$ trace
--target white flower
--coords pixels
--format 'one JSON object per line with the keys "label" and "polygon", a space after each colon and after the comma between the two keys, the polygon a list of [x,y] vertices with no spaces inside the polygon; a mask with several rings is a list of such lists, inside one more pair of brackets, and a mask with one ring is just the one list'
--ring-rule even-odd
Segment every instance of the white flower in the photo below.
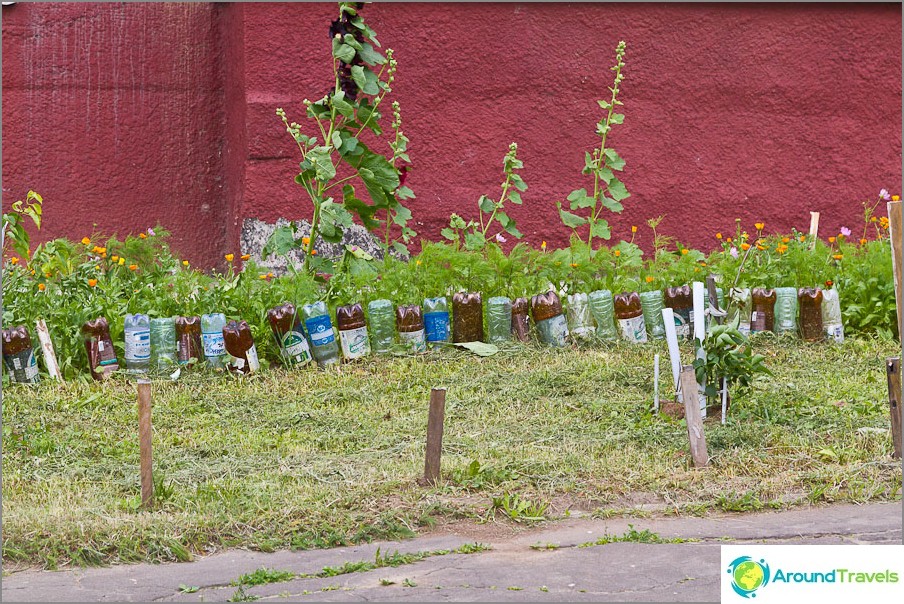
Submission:
{"label": "white flower", "polygon": [[501,243],[505,243],[507,241],[505,237],[501,234],[503,233],[497,233],[495,237],[496,241]]}
{"label": "white flower", "polygon": [[730,250],[730,254],[733,258],[737,259],[739,255],[738,251],[736,247],[732,247]]}

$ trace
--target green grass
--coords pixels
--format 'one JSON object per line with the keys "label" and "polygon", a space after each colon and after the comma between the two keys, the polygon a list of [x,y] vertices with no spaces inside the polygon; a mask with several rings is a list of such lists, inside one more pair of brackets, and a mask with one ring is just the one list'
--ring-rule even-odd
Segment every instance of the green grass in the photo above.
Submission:
{"label": "green grass", "polygon": [[254,586],[287,581],[291,580],[296,577],[296,574],[290,571],[279,570],[262,567],[251,573],[241,575],[239,578],[233,581],[232,585],[239,586]]}
{"label": "green grass", "polygon": [[[852,339],[840,347],[766,338],[756,343],[775,375],[757,378],[749,394],[734,396],[727,426],[709,420],[705,426],[711,466],[699,472],[690,468],[685,423],[652,413],[652,354],[666,354],[663,345],[575,350],[513,348],[483,359],[455,349],[423,356],[372,359],[334,372],[272,370],[243,381],[222,375],[187,375],[179,383],[154,383],[154,458],[158,492],[153,511],[140,511],[135,387],[127,382],[6,387],[3,402],[3,559],[13,565],[61,566],[190,559],[194,553],[239,546],[266,551],[282,548],[315,548],[408,537],[438,521],[461,518],[484,521],[495,498],[508,494],[529,502],[551,502],[544,516],[554,519],[570,508],[629,514],[638,495],[661,503],[674,513],[750,510],[811,503],[897,499],[901,485],[900,465],[890,459],[890,434],[857,429],[889,427],[884,357],[896,355],[897,345],[887,339]],[[448,387],[442,482],[433,488],[420,487],[429,388]]]}
{"label": "green grass", "polygon": [[629,524],[629,530],[621,535],[606,535],[594,541],[583,543],[578,546],[582,548],[624,542],[663,544],[664,543],[683,543],[693,541],[693,539],[677,538],[663,538],[658,534],[647,529],[639,531]]}

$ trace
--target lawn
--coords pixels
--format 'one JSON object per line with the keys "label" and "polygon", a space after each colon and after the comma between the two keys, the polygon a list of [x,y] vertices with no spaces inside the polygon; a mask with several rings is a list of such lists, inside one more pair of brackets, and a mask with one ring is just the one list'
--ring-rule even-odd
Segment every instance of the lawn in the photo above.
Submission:
{"label": "lawn", "polygon": [[[341,372],[270,370],[243,380],[210,373],[187,374],[177,383],[154,383],[154,457],[158,481],[156,510],[140,512],[135,386],[124,378],[108,383],[44,383],[37,387],[7,386],[3,398],[3,559],[10,565],[55,568],[68,564],[179,560],[229,546],[261,549],[326,547],[365,540],[403,537],[453,519],[477,523],[493,516],[492,500],[505,495],[534,504],[551,520],[580,509],[597,515],[742,511],[828,502],[900,499],[901,465],[892,459],[884,359],[897,354],[897,342],[880,338],[853,338],[839,346],[760,336],[754,341],[775,375],[757,378],[749,392],[736,394],[726,427],[711,419],[705,423],[711,466],[701,471],[690,468],[685,422],[651,414],[653,353],[663,353],[664,379],[668,371],[664,344],[562,350],[513,347],[486,359],[453,349],[415,357],[374,358],[341,367]],[[416,484],[422,470],[429,388],[448,387],[442,483],[429,489]]]}

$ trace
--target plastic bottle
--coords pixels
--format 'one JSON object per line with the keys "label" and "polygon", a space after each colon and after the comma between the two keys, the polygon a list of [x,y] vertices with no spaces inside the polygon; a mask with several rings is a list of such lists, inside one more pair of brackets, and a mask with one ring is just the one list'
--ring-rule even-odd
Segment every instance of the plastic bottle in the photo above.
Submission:
{"label": "plastic bottle", "polygon": [[26,326],[20,325],[11,328],[2,330],[2,356],[12,382],[18,383],[37,384],[40,380],[38,368],[29,332]]}
{"label": "plastic bottle", "polygon": [[839,298],[837,289],[830,288],[823,290],[822,315],[822,320],[826,338],[837,343],[844,343],[844,332]]}
{"label": "plastic bottle", "polygon": [[172,317],[150,319],[151,365],[159,370],[164,370],[168,369],[177,362],[176,353],[176,339],[175,322]]}
{"label": "plastic bottle", "polygon": [[751,292],[749,288],[731,288],[729,291],[726,321],[727,324],[734,324],[736,320],[738,325],[737,329],[745,336],[749,335],[751,331],[751,311],[752,305],[751,296]]}
{"label": "plastic bottle", "polygon": [[551,345],[561,347],[565,346],[568,330],[566,319],[563,313],[561,303],[555,292],[551,290],[545,293],[533,296],[531,300],[531,313],[541,342]]}
{"label": "plastic bottle", "polygon": [[226,324],[225,316],[221,313],[213,313],[209,314],[203,314],[201,318],[202,340],[204,355],[210,367],[216,369],[220,369],[224,368],[226,361],[226,352],[223,334],[223,329]]}
{"label": "plastic bottle", "polygon": [[582,339],[587,339],[595,332],[594,324],[592,315],[590,311],[588,294],[584,293],[575,293],[567,296],[567,320],[569,331],[573,338]]}
{"label": "plastic bottle", "polygon": [[370,327],[372,349],[377,353],[387,353],[391,352],[395,338],[395,315],[392,302],[384,299],[371,301],[368,305],[368,320]]}
{"label": "plastic bottle", "polygon": [[103,380],[119,369],[118,362],[109,331],[108,321],[103,317],[88,321],[82,326],[81,330],[89,360],[89,367],[92,377],[96,380]]}
{"label": "plastic bottle", "polygon": [[751,314],[750,333],[755,333],[774,330],[774,310],[776,299],[776,294],[774,289],[760,288],[753,288],[751,295]]}
{"label": "plastic bottle", "polygon": [[232,320],[227,323],[223,330],[224,343],[226,351],[234,358],[234,369],[242,373],[249,374],[259,370],[259,360],[250,327],[245,320],[237,321]]}
{"label": "plastic bottle", "polygon": [[526,298],[521,297],[515,299],[512,303],[511,331],[514,338],[521,342],[528,342],[530,339],[529,303]]}
{"label": "plastic bottle", "polygon": [[363,308],[359,302],[351,305],[339,307],[336,311],[336,319],[342,353],[345,359],[352,360],[370,354],[371,350]]}
{"label": "plastic bottle", "polygon": [[647,342],[647,337],[640,298],[637,292],[625,292],[614,297],[614,306],[615,316],[618,322],[622,337],[629,342],[634,343],[643,343]]}
{"label": "plastic bottle", "polygon": [[149,368],[150,360],[150,324],[148,314],[127,314],[124,321],[125,357],[126,368],[131,372],[145,372]]}
{"label": "plastic bottle", "polygon": [[178,316],[175,321],[176,337],[176,344],[177,360],[180,365],[193,365],[203,358],[203,349],[201,341],[201,332],[200,317],[196,316]]}
{"label": "plastic bottle", "polygon": [[[721,287],[715,287],[716,299],[716,310],[726,312],[727,310],[725,304],[725,296]],[[707,336],[710,333],[713,325],[717,324],[714,316],[707,314],[705,316],[705,332]],[[705,292],[705,305],[708,310],[710,304],[708,292]],[[724,316],[722,318],[722,323],[725,323]]]}
{"label": "plastic bottle", "polygon": [[798,304],[797,289],[792,287],[779,287],[775,289],[776,296],[775,309],[775,330],[777,334],[789,333],[796,334],[797,330]]}
{"label": "plastic bottle", "polygon": [[511,341],[512,323],[512,303],[510,299],[506,297],[493,297],[488,300],[487,305],[487,321],[488,339],[490,343],[499,343]]}
{"label": "plastic bottle", "polygon": [[481,293],[466,293],[458,292],[453,295],[453,343],[484,341],[483,312]]}
{"label": "plastic bottle", "polygon": [[429,343],[448,342],[450,337],[450,323],[448,305],[447,301],[445,297],[437,297],[424,299],[424,318],[426,334],[426,341]]}
{"label": "plastic bottle", "polygon": [[419,305],[403,305],[396,308],[396,323],[400,341],[405,348],[412,352],[418,353],[426,351],[425,327],[423,317],[422,310]]}
{"label": "plastic bottle", "polygon": [[611,291],[607,290],[597,290],[590,293],[588,297],[591,313],[595,321],[597,328],[596,335],[605,341],[612,342],[617,341],[618,335],[615,323],[615,314],[613,297]]}
{"label": "plastic bottle", "polygon": [[679,338],[693,339],[693,301],[692,290],[689,285],[674,287],[669,287],[665,289],[664,305],[673,309],[673,314],[675,323],[676,333]]}
{"label": "plastic bottle", "polygon": [[654,339],[665,339],[665,326],[662,318],[663,300],[663,296],[662,292],[657,290],[640,293],[640,301],[646,330],[650,337]]}
{"label": "plastic bottle", "polygon": [[809,288],[805,287],[798,290],[799,317],[800,334],[803,340],[810,341],[818,341],[824,339],[825,335],[823,327],[822,314],[823,291],[819,288]]}
{"label": "plastic bottle", "polygon": [[322,300],[312,304],[303,305],[302,312],[306,329],[309,335],[313,356],[320,367],[325,367],[339,362],[339,349],[336,342],[335,333],[326,304]]}
{"label": "plastic bottle", "polygon": [[309,345],[299,316],[294,305],[290,303],[272,308],[268,311],[268,321],[278,345],[283,363],[287,366],[303,365],[309,362],[312,358]]}

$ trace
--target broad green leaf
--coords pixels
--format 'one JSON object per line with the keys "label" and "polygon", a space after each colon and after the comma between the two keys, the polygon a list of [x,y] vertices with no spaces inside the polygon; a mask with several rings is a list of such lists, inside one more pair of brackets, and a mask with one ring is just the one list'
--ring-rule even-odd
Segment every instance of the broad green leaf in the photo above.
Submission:
{"label": "broad green leaf", "polygon": [[588,195],[586,190],[582,188],[582,189],[572,191],[568,196],[567,199],[570,203],[570,208],[573,210],[581,208],[589,208],[595,206],[595,201],[592,197]]}
{"label": "broad green leaf", "polygon": [[363,61],[369,65],[381,65],[387,62],[385,58],[373,48],[374,47],[366,42],[360,45],[363,47],[359,50],[358,55]]}
{"label": "broad green leaf", "polygon": [[392,245],[392,247],[394,250],[405,258],[407,258],[410,256],[410,252],[405,244],[396,240]]}
{"label": "broad green leaf", "polygon": [[[345,247],[346,251],[356,258],[361,260],[370,261],[374,260],[373,256],[359,247],[354,245],[347,244],[343,247]],[[370,265],[366,263],[361,263],[365,266],[370,267]]]}
{"label": "broad green leaf", "polygon": [[340,133],[340,131],[333,132],[331,139],[334,148],[338,150],[342,145],[342,138]]}
{"label": "broad green leaf", "polygon": [[613,113],[611,117],[610,123],[613,124],[621,124],[624,122],[624,118],[625,118],[624,114],[614,113]]}
{"label": "broad green leaf", "polygon": [[354,48],[344,43],[339,43],[334,37],[333,43],[334,45],[332,54],[336,58],[345,63],[351,63],[354,59],[356,52]]}
{"label": "broad green leaf", "polygon": [[454,241],[458,239],[456,232],[452,229],[448,227],[442,229],[440,234],[445,238],[450,241]]}
{"label": "broad green leaf", "polygon": [[341,240],[344,230],[351,226],[353,223],[352,215],[341,205],[334,203],[332,199],[328,199],[320,205],[321,229],[320,233],[324,240],[331,243],[337,243]]}
{"label": "broad green leaf", "polygon": [[495,206],[495,202],[491,199],[485,195],[482,195],[479,200],[478,204],[481,211],[485,213],[491,213]]}
{"label": "broad green leaf", "polygon": [[411,221],[412,215],[410,210],[401,204],[397,204],[394,208],[395,212],[393,216],[393,222],[400,226],[405,226],[410,219]]}
{"label": "broad green leaf", "polygon": [[511,174],[511,181],[514,187],[518,189],[519,191],[523,192],[527,190],[528,186],[524,180],[520,176],[516,174]]}
{"label": "broad green leaf", "polygon": [[356,197],[354,187],[347,184],[343,186],[343,202],[346,209],[353,213],[358,215],[363,225],[367,229],[372,231],[380,227],[382,223],[374,218],[377,208]]}
{"label": "broad green leaf", "polygon": [[604,100],[598,100],[597,102],[602,109],[608,110],[611,106],[609,102]]}
{"label": "broad green leaf", "polygon": [[607,189],[614,200],[620,201],[630,196],[630,194],[625,187],[623,183],[616,178],[613,178],[609,183]]}
{"label": "broad green leaf", "polygon": [[605,167],[600,167],[597,171],[599,177],[603,182],[607,184],[614,178],[614,174],[609,168]]}
{"label": "broad green leaf", "polygon": [[462,343],[455,343],[455,345],[468,350],[480,356],[486,357],[487,356],[491,356],[499,352],[498,346],[481,342],[464,342]]}
{"label": "broad green leaf", "polygon": [[519,239],[523,237],[523,235],[516,227],[514,221],[511,221],[508,226],[505,227],[506,232],[515,237]]}
{"label": "broad green leaf", "polygon": [[605,152],[606,159],[605,163],[610,169],[619,171],[623,170],[625,163],[624,159],[622,159],[614,149],[606,149]]}
{"label": "broad green leaf", "polygon": [[396,192],[396,197],[400,200],[411,199],[415,198],[415,194],[409,187],[405,186],[400,186]]}
{"label": "broad green leaf", "polygon": [[356,138],[346,131],[343,131],[342,144],[339,150],[340,155],[357,155],[356,151],[358,146],[358,139]]}
{"label": "broad green leaf", "polygon": [[596,168],[596,162],[593,157],[589,152],[585,152],[585,165],[582,171],[585,174],[589,173]]}
{"label": "broad green leaf", "polygon": [[362,50],[362,44],[355,39],[354,35],[350,34],[345,34],[343,38],[344,43],[356,50]]}
{"label": "broad green leaf", "polygon": [[330,156],[330,151],[328,147],[319,146],[309,151],[307,155],[307,161],[310,161],[315,172],[315,176],[318,181],[325,183],[335,177],[336,173],[335,167]]}
{"label": "broad green leaf", "polygon": [[345,100],[345,92],[341,90],[332,95],[331,102],[332,104],[340,114],[348,118],[352,118],[354,114],[354,106]]}
{"label": "broad green leaf", "polygon": [[485,245],[485,239],[482,233],[472,231],[465,233],[465,247],[470,250],[474,251],[482,249]]}
{"label": "broad green leaf", "polygon": [[590,232],[593,237],[599,237],[606,240],[610,240],[611,234],[610,229],[607,221],[603,219],[598,218],[591,226]]}
{"label": "broad green leaf", "polygon": [[272,254],[276,254],[279,256],[283,256],[291,250],[299,246],[301,240],[295,240],[294,227],[290,225],[284,225],[276,228],[268,239],[261,253],[262,258],[266,259]]}
{"label": "broad green leaf", "polygon": [[358,86],[361,91],[369,95],[374,95],[378,94],[380,90],[377,76],[369,69],[363,66],[357,65],[351,67],[351,74],[352,78]]}
{"label": "broad green leaf", "polygon": [[584,218],[563,210],[561,203],[557,203],[560,218],[567,227],[575,229],[584,225],[587,224],[587,220]]}
{"label": "broad green leaf", "polygon": [[602,196],[601,201],[602,205],[611,211],[617,213],[621,213],[623,210],[623,205],[617,201],[610,199],[606,196]]}
{"label": "broad green leaf", "polygon": [[508,198],[512,203],[520,205],[522,204],[522,199],[520,193],[516,192],[511,192],[508,194]]}

